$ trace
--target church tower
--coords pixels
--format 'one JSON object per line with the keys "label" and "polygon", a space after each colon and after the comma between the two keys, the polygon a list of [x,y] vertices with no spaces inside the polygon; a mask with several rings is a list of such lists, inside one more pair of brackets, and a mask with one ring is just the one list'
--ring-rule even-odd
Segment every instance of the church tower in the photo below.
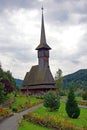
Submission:
{"label": "church tower", "polygon": [[24,78],[23,83],[23,87],[20,89],[23,91],[29,90],[29,93],[32,94],[43,94],[43,93],[48,91],[50,90],[54,90],[56,89],[55,84],[55,83],[54,79],[50,70],[49,63],[49,50],[51,49],[47,43],[46,42],[45,30],[44,23],[43,8],[42,9],[42,15],[41,26],[41,30],[40,43],[37,47],[36,49],[38,54],[38,65],[36,65],[32,66],[29,72],[27,72]]}
{"label": "church tower", "polygon": [[38,49],[38,61],[39,67],[43,69],[45,67],[49,67],[49,51],[51,48],[47,45],[46,40],[45,32],[44,21],[43,10],[43,6],[42,9],[42,15],[41,28],[41,32],[40,43],[36,49],[37,51]]}

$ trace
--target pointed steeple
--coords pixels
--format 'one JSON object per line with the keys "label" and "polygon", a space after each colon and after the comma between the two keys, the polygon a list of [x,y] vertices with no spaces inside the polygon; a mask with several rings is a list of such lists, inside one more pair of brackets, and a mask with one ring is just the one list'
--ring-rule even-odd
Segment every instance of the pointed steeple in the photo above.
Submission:
{"label": "pointed steeple", "polygon": [[37,46],[36,50],[43,49],[43,48],[48,50],[52,49],[47,45],[46,40],[45,32],[44,21],[43,10],[43,6],[41,9],[42,9],[42,15],[41,28],[41,32],[40,43],[38,47]]}

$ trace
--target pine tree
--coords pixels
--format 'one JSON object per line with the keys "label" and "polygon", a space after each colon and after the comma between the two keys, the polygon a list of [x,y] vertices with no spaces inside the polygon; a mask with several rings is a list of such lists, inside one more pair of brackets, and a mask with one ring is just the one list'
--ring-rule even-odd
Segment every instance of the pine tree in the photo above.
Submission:
{"label": "pine tree", "polygon": [[68,95],[68,99],[66,103],[66,111],[69,117],[72,118],[78,118],[78,117],[80,114],[80,110],[77,103],[75,99],[74,91],[72,87],[70,87],[69,94]]}

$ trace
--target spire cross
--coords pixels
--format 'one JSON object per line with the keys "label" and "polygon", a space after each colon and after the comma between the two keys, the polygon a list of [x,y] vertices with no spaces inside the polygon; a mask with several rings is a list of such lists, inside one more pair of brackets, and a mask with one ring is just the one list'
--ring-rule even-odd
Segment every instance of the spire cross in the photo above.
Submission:
{"label": "spire cross", "polygon": [[42,14],[44,9],[43,7],[43,5],[42,8],[41,7],[42,10]]}

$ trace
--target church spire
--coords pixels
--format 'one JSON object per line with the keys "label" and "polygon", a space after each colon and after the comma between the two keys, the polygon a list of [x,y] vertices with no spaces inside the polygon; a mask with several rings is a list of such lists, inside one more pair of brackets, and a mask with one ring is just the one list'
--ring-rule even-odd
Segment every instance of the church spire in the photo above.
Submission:
{"label": "church spire", "polygon": [[41,9],[42,9],[42,21],[41,28],[41,32],[40,43],[45,44],[46,44],[46,38],[45,34],[44,21],[43,10],[43,6]]}
{"label": "church spire", "polygon": [[47,45],[46,41],[45,30],[44,24],[44,20],[43,9],[44,11],[43,5],[41,9],[42,9],[42,15],[41,28],[41,32],[40,43],[38,47],[37,46],[36,50],[43,49],[43,48],[46,49],[50,50],[51,48]]}

